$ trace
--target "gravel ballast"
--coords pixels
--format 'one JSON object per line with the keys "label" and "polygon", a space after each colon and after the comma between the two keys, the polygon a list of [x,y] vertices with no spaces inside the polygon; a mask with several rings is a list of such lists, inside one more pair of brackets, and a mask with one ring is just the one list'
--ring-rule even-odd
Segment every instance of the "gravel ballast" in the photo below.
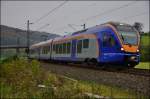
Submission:
{"label": "gravel ballast", "polygon": [[150,96],[149,94],[150,90],[150,77],[146,77],[137,75],[135,75],[124,73],[111,72],[102,70],[95,70],[87,68],[83,68],[77,67],[66,65],[57,64],[45,63],[41,62],[41,66],[45,68],[45,69],[55,73],[58,74],[73,78],[79,80],[94,81],[94,82],[103,84],[112,85],[128,89],[131,89],[137,91],[146,95]]}

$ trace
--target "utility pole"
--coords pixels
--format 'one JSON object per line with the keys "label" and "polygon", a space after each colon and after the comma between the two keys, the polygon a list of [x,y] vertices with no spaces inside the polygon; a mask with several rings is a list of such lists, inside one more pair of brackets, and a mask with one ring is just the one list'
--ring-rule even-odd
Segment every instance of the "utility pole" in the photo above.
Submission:
{"label": "utility pole", "polygon": [[84,24],[80,26],[83,26],[84,31],[86,27],[85,28],[85,24]]}
{"label": "utility pole", "polygon": [[30,45],[29,42],[30,44],[29,39],[29,19],[27,22],[27,56],[29,59],[29,47]]}
{"label": "utility pole", "polygon": [[18,57],[20,53],[19,44],[20,46],[20,40],[18,36],[17,38],[17,47],[16,52]]}
{"label": "utility pole", "polygon": [[17,30],[16,28],[16,35],[17,33],[16,42],[16,47],[17,45],[16,50],[16,56],[19,56],[20,52],[19,46],[20,48],[19,44],[20,45],[19,32],[18,28]]}
{"label": "utility pole", "polygon": [[34,23],[30,23],[28,19],[27,21],[27,56],[29,59],[29,53],[30,41],[30,30],[29,25]]}
{"label": "utility pole", "polygon": [[46,27],[50,25],[51,24],[47,24],[41,27],[36,30],[37,31]]}

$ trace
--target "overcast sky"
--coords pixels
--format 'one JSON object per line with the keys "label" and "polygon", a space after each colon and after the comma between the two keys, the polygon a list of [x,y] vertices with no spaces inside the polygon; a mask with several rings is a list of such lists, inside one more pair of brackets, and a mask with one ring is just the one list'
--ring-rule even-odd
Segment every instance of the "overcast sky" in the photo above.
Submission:
{"label": "overcast sky", "polygon": [[[61,34],[59,35],[64,35],[68,34],[66,32],[70,33],[75,31],[80,30],[84,28],[79,25],[86,23],[86,28],[90,27],[110,21],[115,21],[124,22],[132,25],[135,22],[139,22],[143,23],[145,32],[149,31],[149,1],[66,1],[68,2],[60,1],[2,1],[1,4],[1,24],[4,25],[15,27],[17,28],[26,29],[26,24],[27,20],[30,20],[30,22],[34,22],[34,24],[30,25],[30,29],[33,30],[45,31],[50,33]],[[39,18],[45,15],[53,9],[57,7],[63,3],[64,3],[64,5],[56,9],[50,14],[40,20],[40,21],[36,22]],[[70,25],[69,27],[68,24],[72,24],[72,29]],[[127,5],[129,6],[124,6]],[[48,24],[50,25],[45,25]]]}

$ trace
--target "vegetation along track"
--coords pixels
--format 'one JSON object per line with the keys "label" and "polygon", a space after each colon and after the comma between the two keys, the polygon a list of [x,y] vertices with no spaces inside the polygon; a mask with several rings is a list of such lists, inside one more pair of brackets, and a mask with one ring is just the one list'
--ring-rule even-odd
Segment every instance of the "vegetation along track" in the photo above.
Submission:
{"label": "vegetation along track", "polygon": [[[138,92],[140,92],[146,95],[150,96],[149,94],[150,90],[150,86],[149,81],[150,83],[150,78],[148,73],[144,74],[144,70],[138,70],[133,69],[127,70],[122,70],[118,71],[109,69],[110,70],[106,70],[98,69],[98,68],[94,66],[94,67],[78,64],[58,64],[50,63],[41,61],[41,66],[45,68],[45,69],[55,73],[58,74],[73,78],[78,80],[82,80],[91,81],[103,84],[116,86],[121,87],[127,89],[132,89]],[[143,71],[140,73],[138,72]]]}

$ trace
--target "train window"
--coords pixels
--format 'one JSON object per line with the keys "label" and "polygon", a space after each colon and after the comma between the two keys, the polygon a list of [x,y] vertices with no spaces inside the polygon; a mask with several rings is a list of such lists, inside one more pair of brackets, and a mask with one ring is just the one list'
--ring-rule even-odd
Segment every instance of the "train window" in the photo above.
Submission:
{"label": "train window", "polygon": [[56,44],[56,54],[58,54],[59,50],[59,46],[60,45]]}
{"label": "train window", "polygon": [[58,54],[60,54],[60,44],[58,44]]}
{"label": "train window", "polygon": [[67,53],[70,53],[71,43],[69,41],[67,44]]}
{"label": "train window", "polygon": [[104,35],[103,33],[103,45],[104,47],[109,46],[114,46],[115,44],[115,40],[113,36],[109,34],[105,33]]}
{"label": "train window", "polygon": [[42,54],[44,54],[44,50],[45,51],[43,46],[42,49]]}
{"label": "train window", "polygon": [[47,53],[46,52],[46,48],[44,46],[43,48],[43,54]]}
{"label": "train window", "polygon": [[79,40],[77,43],[77,53],[81,53],[82,51],[82,40]]}
{"label": "train window", "polygon": [[66,43],[63,43],[63,54],[67,53],[66,52]]}
{"label": "train window", "polygon": [[61,55],[62,53],[62,44],[58,45],[60,46],[59,49],[60,47],[59,52]]}
{"label": "train window", "polygon": [[115,40],[113,36],[110,37],[110,41],[109,41],[111,46],[114,46],[115,44]]}
{"label": "train window", "polygon": [[42,54],[46,53],[45,52],[45,50],[43,46],[42,48]]}
{"label": "train window", "polygon": [[47,46],[47,52],[48,54],[50,50],[50,46]]}
{"label": "train window", "polygon": [[42,52],[42,54],[47,54],[49,52],[50,48],[49,46],[44,46]]}
{"label": "train window", "polygon": [[83,42],[83,48],[88,48],[89,46],[89,39],[84,39]]}
{"label": "train window", "polygon": [[60,54],[60,44],[58,44],[58,54]]}

